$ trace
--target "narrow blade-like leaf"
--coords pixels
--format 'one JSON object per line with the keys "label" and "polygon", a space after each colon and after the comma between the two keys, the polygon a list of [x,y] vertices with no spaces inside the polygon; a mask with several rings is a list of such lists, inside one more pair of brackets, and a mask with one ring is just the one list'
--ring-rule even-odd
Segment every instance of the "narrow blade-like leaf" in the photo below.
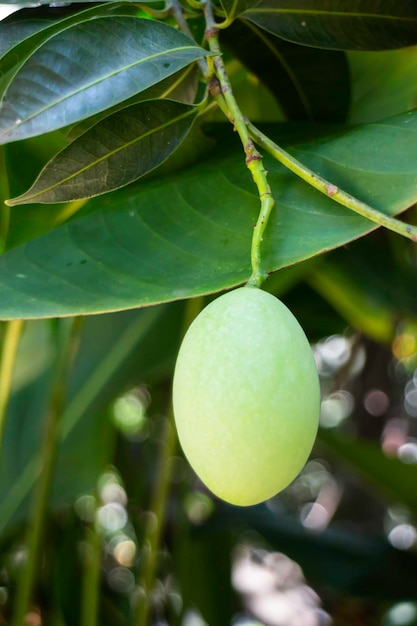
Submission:
{"label": "narrow blade-like leaf", "polygon": [[103,194],[131,183],[161,164],[177,147],[190,129],[197,112],[195,107],[177,102],[166,100],[144,101],[129,107],[107,117],[78,138],[48,163],[34,184],[25,194],[7,202],[11,206],[38,202],[47,203],[66,202]]}
{"label": "narrow blade-like leaf", "polygon": [[204,56],[206,52],[187,37],[173,28],[155,21],[130,17],[101,17],[71,27],[47,40],[23,65],[12,79],[0,103],[0,144],[45,133],[79,121],[122,102]]}
{"label": "narrow blade-like leaf", "polygon": [[110,110],[107,110],[76,124],[68,130],[66,135],[69,142],[74,140],[107,116],[130,106],[137,104],[146,100],[169,99],[189,104],[194,104],[198,87],[198,69],[196,63],[186,67],[149,88],[141,92],[129,100],[117,105]]}
{"label": "narrow blade-like leaf", "polygon": [[342,50],[379,50],[399,48],[417,43],[417,3],[413,0],[303,0],[296,2],[292,0],[263,0],[254,7],[250,8],[244,13],[244,17],[273,34],[293,42],[315,47]]}

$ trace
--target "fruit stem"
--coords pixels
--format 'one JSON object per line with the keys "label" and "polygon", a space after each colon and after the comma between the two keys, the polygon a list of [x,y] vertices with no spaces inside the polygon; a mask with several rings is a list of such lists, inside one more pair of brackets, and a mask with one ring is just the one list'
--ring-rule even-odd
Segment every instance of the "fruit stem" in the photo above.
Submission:
{"label": "fruit stem", "polygon": [[355,212],[365,218],[375,223],[416,242],[417,242],[417,227],[405,223],[378,210],[373,208],[360,200],[349,194],[311,170],[275,143],[255,126],[247,120],[246,125],[251,138],[275,159],[314,188],[341,205]]}
{"label": "fruit stem", "polygon": [[228,75],[223,60],[218,37],[218,28],[214,19],[212,7],[210,0],[205,0],[204,7],[206,26],[205,37],[213,56],[209,61],[206,76],[209,86],[209,90],[218,103],[221,109],[232,123],[240,138],[246,155],[246,164],[251,173],[259,194],[261,205],[260,211],[253,233],[251,249],[251,257],[252,273],[247,284],[260,287],[268,275],[262,265],[261,248],[264,232],[275,204],[267,178],[267,173],[264,167],[261,154],[257,150],[249,133],[246,120],[239,107],[234,96]]}

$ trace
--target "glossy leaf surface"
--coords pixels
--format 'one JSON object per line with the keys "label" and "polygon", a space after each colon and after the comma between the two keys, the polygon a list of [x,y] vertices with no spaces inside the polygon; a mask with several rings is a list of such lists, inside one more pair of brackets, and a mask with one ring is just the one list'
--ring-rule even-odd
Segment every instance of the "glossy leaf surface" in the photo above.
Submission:
{"label": "glossy leaf surface", "polygon": [[35,19],[22,24],[1,22],[0,25],[0,59],[9,50],[26,38],[32,36],[36,33],[41,31],[49,26],[50,24],[49,20]]}
{"label": "glossy leaf surface", "polygon": [[[29,56],[48,38],[72,25],[80,23],[98,15],[102,15],[121,7],[121,3],[112,1],[105,4],[88,6],[81,10],[75,11],[71,5],[50,8],[44,6],[19,10],[0,22],[0,53],[1,63],[0,67],[2,72],[14,66],[16,72],[17,64]],[[9,58],[5,60],[6,53],[13,51]],[[125,7],[119,11],[127,14],[127,8]]]}
{"label": "glossy leaf surface", "polygon": [[99,195],[127,185],[152,170],[165,160],[179,145],[192,125],[196,112],[194,107],[177,102],[165,100],[154,100],[133,105],[105,118],[78,138],[48,163],[33,186],[23,195],[9,202],[11,206],[28,203],[42,202],[46,203],[65,202]]}
{"label": "glossy leaf surface", "polygon": [[417,43],[417,4],[412,0],[394,1],[376,0],[302,0],[296,3],[290,0],[264,0],[244,13],[244,17],[273,34],[293,42],[315,47],[342,50],[380,50],[404,47]]}
{"label": "glossy leaf surface", "polygon": [[1,101],[0,144],[48,132],[77,122],[118,104],[162,80],[206,54],[204,50],[192,42],[189,38],[170,27],[154,21],[129,17],[102,17],[73,26],[49,39],[27,60],[12,79]]}
{"label": "glossy leaf surface", "polygon": [[[130,188],[89,203],[90,213],[9,252],[0,258],[0,318],[52,316],[110,311],[184,298],[228,288],[247,280],[250,274],[250,247],[253,225],[258,213],[258,200],[252,181],[242,165],[241,149],[227,156],[215,158],[178,175],[144,185],[139,189]],[[386,213],[397,214],[417,201],[417,173],[414,165],[417,159],[417,113],[411,113],[379,123],[357,128],[345,134],[292,149],[295,155],[342,188]],[[264,247],[265,263],[270,271],[290,265],[344,244],[373,230],[375,226],[315,191],[272,160],[266,159],[266,164],[277,205],[265,236]]]}

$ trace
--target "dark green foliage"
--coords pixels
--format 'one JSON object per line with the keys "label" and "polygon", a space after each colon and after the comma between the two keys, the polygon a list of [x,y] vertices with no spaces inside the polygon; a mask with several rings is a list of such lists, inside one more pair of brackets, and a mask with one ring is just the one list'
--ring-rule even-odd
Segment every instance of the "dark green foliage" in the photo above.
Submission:
{"label": "dark green foliage", "polygon": [[[251,547],[256,563],[275,550],[297,561],[338,626],[348,624],[395,626],[388,609],[396,602],[416,601],[416,477],[417,257],[413,233],[417,195],[417,5],[415,0],[228,0],[212,3],[223,56],[213,55],[210,11],[175,1],[165,8],[162,2],[93,2],[31,7],[27,3],[0,23],[0,377],[0,623],[19,626],[16,609],[31,610],[52,626],[107,626],[184,625],[187,611],[193,611],[210,626],[229,626],[248,610],[230,580],[238,546]],[[226,98],[231,93],[265,135],[314,172],[307,181],[276,160],[243,117],[243,124],[261,153],[275,205],[263,236],[262,259],[269,278],[263,286],[286,302],[314,344],[321,374],[324,420],[310,463],[290,488],[266,505],[245,509],[228,507],[213,499],[188,468],[169,428],[171,378],[179,343],[189,321],[213,295],[246,282],[251,277],[251,241],[260,206],[259,193],[244,163],[260,162],[250,143],[239,142],[239,120]],[[388,217],[400,216],[406,240],[334,201],[339,188]],[[30,533],[39,512],[38,549],[28,602],[20,599],[25,544],[34,545]],[[50,475],[41,474],[46,462],[39,454],[54,418],[57,432],[49,451]],[[220,94],[219,75],[209,71],[223,60],[231,85]],[[323,345],[343,346],[337,365],[324,361]],[[317,504],[329,515],[321,525],[308,515]],[[9,338],[25,319],[17,354]],[[138,597],[150,600],[148,617],[134,606]],[[322,194],[310,185],[319,175],[329,182]],[[148,547],[157,559],[153,574]],[[383,404],[369,403],[373,392]]]}

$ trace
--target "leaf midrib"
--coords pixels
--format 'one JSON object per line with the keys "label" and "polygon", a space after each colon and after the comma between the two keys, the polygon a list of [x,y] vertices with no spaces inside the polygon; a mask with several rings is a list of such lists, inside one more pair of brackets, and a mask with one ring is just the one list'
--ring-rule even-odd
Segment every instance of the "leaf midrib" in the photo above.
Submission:
{"label": "leaf midrib", "polygon": [[[39,109],[31,115],[9,127],[0,133],[0,137],[25,124],[37,117],[68,100],[104,81],[109,80],[115,76],[132,68],[138,66],[142,63],[151,62],[156,59],[173,54],[180,51],[197,50],[197,46],[190,45],[173,48],[168,51],[160,52],[134,62],[106,75],[90,83],[84,85],[78,89],[63,97],[54,101],[47,106]],[[4,103],[8,95],[7,90],[0,104]],[[135,93],[140,93],[141,89]]]}
{"label": "leaf midrib", "polygon": [[[130,141],[125,143],[117,148],[100,157],[68,176],[47,187],[36,193],[28,194],[24,194],[25,201],[31,200],[67,183],[76,177],[96,166],[103,161],[110,158],[126,149],[150,136],[154,133],[159,132],[164,129],[175,123],[177,123],[191,115],[196,113],[195,109],[192,108],[181,115],[171,119],[164,123],[144,133]],[[13,204],[9,202],[9,206],[13,206]]]}
{"label": "leaf midrib", "polygon": [[355,18],[362,18],[381,19],[395,21],[408,21],[413,22],[417,21],[417,17],[406,17],[372,13],[355,13],[346,11],[328,10],[297,9],[263,8],[256,7],[245,12],[246,16],[251,13],[263,13],[268,14],[272,13],[293,15],[294,14],[318,16],[346,17]]}

